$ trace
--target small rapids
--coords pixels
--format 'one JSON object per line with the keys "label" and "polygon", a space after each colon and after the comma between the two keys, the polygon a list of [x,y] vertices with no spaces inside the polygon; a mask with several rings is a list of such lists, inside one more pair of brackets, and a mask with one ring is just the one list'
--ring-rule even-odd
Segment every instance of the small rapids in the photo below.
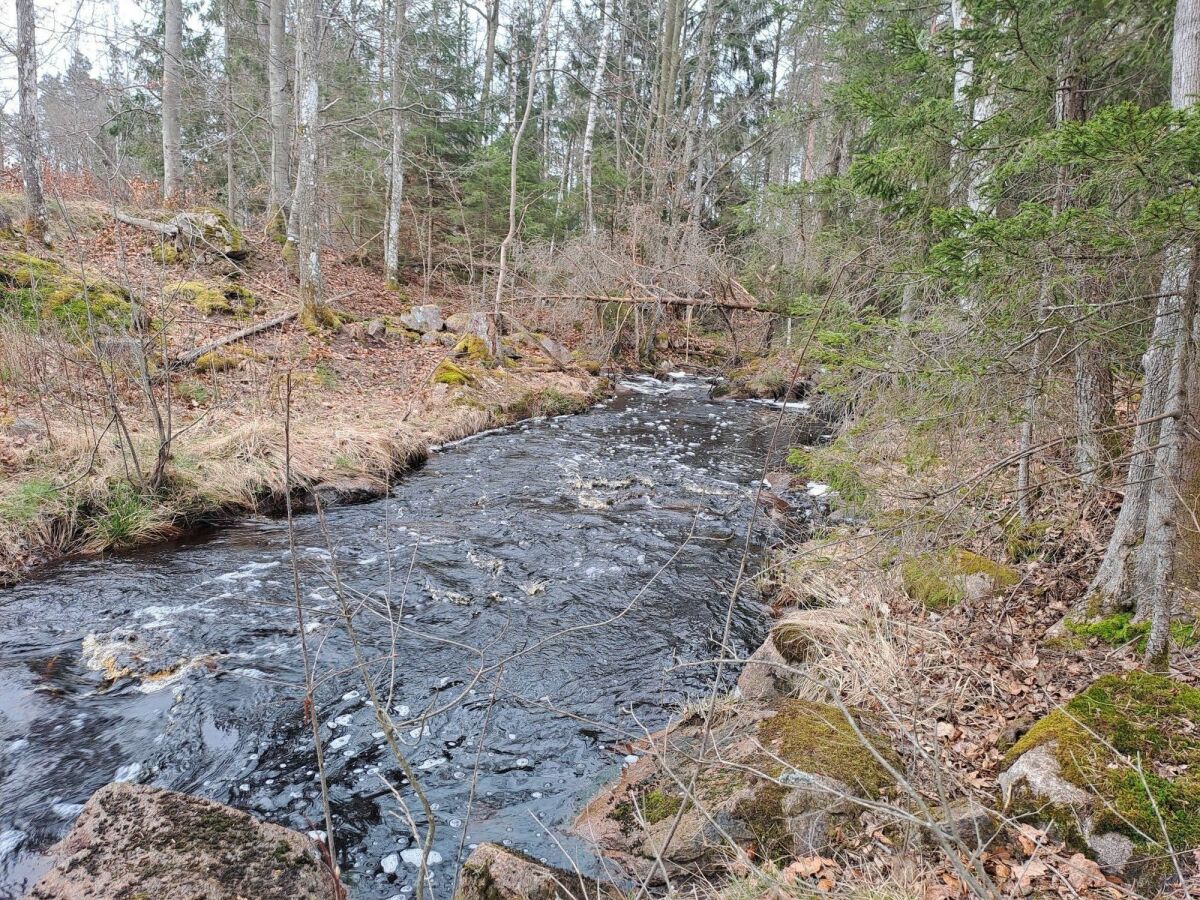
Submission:
{"label": "small rapids", "polygon": [[[343,627],[337,591],[356,608],[356,632],[436,820],[433,890],[448,899],[461,854],[482,840],[508,844],[557,865],[593,866],[586,846],[565,832],[580,803],[630,759],[628,741],[655,729],[710,686],[729,597],[777,409],[762,405],[710,401],[703,381],[632,378],[616,397],[579,416],[524,423],[445,447],[382,500],[296,521],[308,644],[318,679],[316,710],[326,754],[339,861],[353,897],[381,899],[411,895],[420,854],[401,804],[422,829],[427,819],[385,743]],[[286,522],[255,520],[200,538],[134,553],[67,562],[0,594],[0,897],[20,896],[47,866],[42,851],[63,834],[89,794],[110,780],[131,780],[208,796],[305,832],[324,829],[311,733],[302,708],[303,677]],[[749,585],[733,610],[729,651],[745,655],[763,638],[767,618]],[[754,546],[769,538],[767,517],[758,516]]]}

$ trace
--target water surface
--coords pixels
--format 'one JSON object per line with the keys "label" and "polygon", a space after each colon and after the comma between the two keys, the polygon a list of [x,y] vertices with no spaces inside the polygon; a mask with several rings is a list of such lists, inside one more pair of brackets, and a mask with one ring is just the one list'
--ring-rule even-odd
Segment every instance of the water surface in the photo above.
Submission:
{"label": "water surface", "polygon": [[[629,381],[619,396],[582,415],[514,426],[443,449],[381,501],[328,511],[325,530],[315,515],[296,519],[307,637],[320,683],[316,708],[326,751],[340,862],[355,898],[391,898],[412,893],[416,843],[399,811],[402,800],[420,827],[427,821],[387,747],[355,665],[332,574],[353,606],[361,645],[434,811],[438,862],[431,870],[436,896],[448,898],[460,849],[487,840],[506,843],[562,866],[568,852],[586,869],[596,864],[564,830],[583,799],[628,760],[626,740],[663,725],[678,706],[706,691],[776,410],[762,405],[710,401],[702,381]],[[310,731],[302,716],[303,677],[286,522],[250,521],[207,537],[132,554],[71,561],[0,594],[0,896],[19,896],[46,866],[41,851],[63,834],[86,797],[109,780],[126,779],[209,796],[303,831],[323,829]],[[111,640],[131,641],[153,665],[193,660],[170,679],[105,678],[94,666]],[[734,608],[730,650],[744,654],[761,640],[766,620],[751,588]]]}

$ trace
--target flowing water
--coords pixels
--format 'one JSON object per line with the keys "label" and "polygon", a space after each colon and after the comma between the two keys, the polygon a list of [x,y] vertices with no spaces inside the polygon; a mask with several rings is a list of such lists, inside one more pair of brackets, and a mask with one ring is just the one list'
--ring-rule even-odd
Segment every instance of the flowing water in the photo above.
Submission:
{"label": "flowing water", "polygon": [[[588,850],[564,831],[582,801],[629,760],[626,741],[665,724],[673,711],[708,688],[776,408],[709,400],[704,383],[680,378],[665,383],[642,378],[585,414],[497,430],[438,452],[382,501],[328,511],[325,530],[313,514],[295,520],[308,641],[319,683],[316,707],[326,758],[340,863],[353,897],[388,898],[411,894],[420,853],[399,808],[402,800],[422,828],[427,820],[384,740],[341,619],[339,596],[355,606],[357,635],[433,810],[437,834],[430,868],[437,897],[448,897],[460,854],[481,840],[503,842],[562,866],[568,854],[589,869]],[[131,780],[209,796],[306,832],[324,829],[311,733],[303,717],[303,674],[286,522],[263,519],[140,553],[70,561],[0,594],[0,896],[19,896],[47,865],[41,851],[64,833],[87,796],[110,780]],[[762,639],[766,619],[751,588],[733,608],[729,650],[745,654]]]}

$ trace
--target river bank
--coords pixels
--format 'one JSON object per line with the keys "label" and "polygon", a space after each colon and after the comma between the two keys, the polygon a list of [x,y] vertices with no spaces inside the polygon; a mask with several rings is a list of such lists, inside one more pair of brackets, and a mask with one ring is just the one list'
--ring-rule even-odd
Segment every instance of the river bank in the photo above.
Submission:
{"label": "river bank", "polygon": [[[299,508],[382,496],[395,477],[423,461],[431,447],[528,417],[562,414],[584,408],[608,390],[586,348],[572,356],[579,334],[563,329],[561,344],[543,332],[511,326],[502,360],[491,359],[473,335],[480,327],[461,286],[449,281],[387,290],[377,274],[345,258],[326,261],[338,326],[314,330],[286,317],[295,304],[289,275],[273,244],[248,237],[216,217],[234,257],[197,254],[164,260],[157,240],[119,227],[100,204],[76,201],[57,207],[54,221],[62,250],[31,258],[12,240],[0,240],[0,472],[0,584],[68,555],[130,549],[250,515],[282,513],[288,495]],[[260,325],[263,329],[179,363],[200,349]]]}

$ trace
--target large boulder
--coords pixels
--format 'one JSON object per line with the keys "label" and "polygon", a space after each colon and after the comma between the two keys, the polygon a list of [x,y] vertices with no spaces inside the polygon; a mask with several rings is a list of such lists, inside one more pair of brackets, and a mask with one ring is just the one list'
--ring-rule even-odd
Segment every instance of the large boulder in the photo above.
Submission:
{"label": "large boulder", "polygon": [[1017,814],[1032,819],[1075,848],[1086,851],[1109,873],[1150,879],[1170,871],[1169,851],[1186,852],[1200,845],[1200,690],[1166,677],[1138,671],[1102,677],[1062,707],[1038,721],[1010,751],[999,780],[1006,806]]}
{"label": "large boulder", "polygon": [[624,897],[625,893],[614,886],[594,879],[583,878],[579,874],[543,864],[523,854],[492,843],[483,843],[472,852],[464,864],[453,900],[604,900]]}
{"label": "large boulder", "polygon": [[[871,736],[861,739],[839,708],[795,699],[780,702],[774,711],[718,710],[710,731],[698,714],[649,740],[648,752],[623,770],[619,779],[590,801],[573,825],[574,831],[597,844],[603,854],[621,862],[639,877],[656,879],[663,867],[676,872],[706,873],[731,861],[740,846],[760,858],[785,859],[828,852],[839,834],[851,832],[861,810],[860,800],[876,800],[892,791],[892,779],[877,757],[895,761],[894,754]],[[708,743],[710,739],[720,748],[719,760]],[[679,784],[693,785],[686,796]]]}
{"label": "large boulder", "polygon": [[443,320],[440,307],[435,304],[415,305],[399,317],[402,324],[409,328],[422,334],[436,333],[442,330],[445,324]]}
{"label": "large boulder", "polygon": [[68,835],[48,852],[56,863],[28,895],[33,900],[77,900],[81,898],[141,897],[170,900],[255,898],[259,900],[318,900],[335,897],[335,884],[311,839],[289,829],[259,821],[245,813],[216,802],[172,791],[116,782],[98,790],[86,804]]}

